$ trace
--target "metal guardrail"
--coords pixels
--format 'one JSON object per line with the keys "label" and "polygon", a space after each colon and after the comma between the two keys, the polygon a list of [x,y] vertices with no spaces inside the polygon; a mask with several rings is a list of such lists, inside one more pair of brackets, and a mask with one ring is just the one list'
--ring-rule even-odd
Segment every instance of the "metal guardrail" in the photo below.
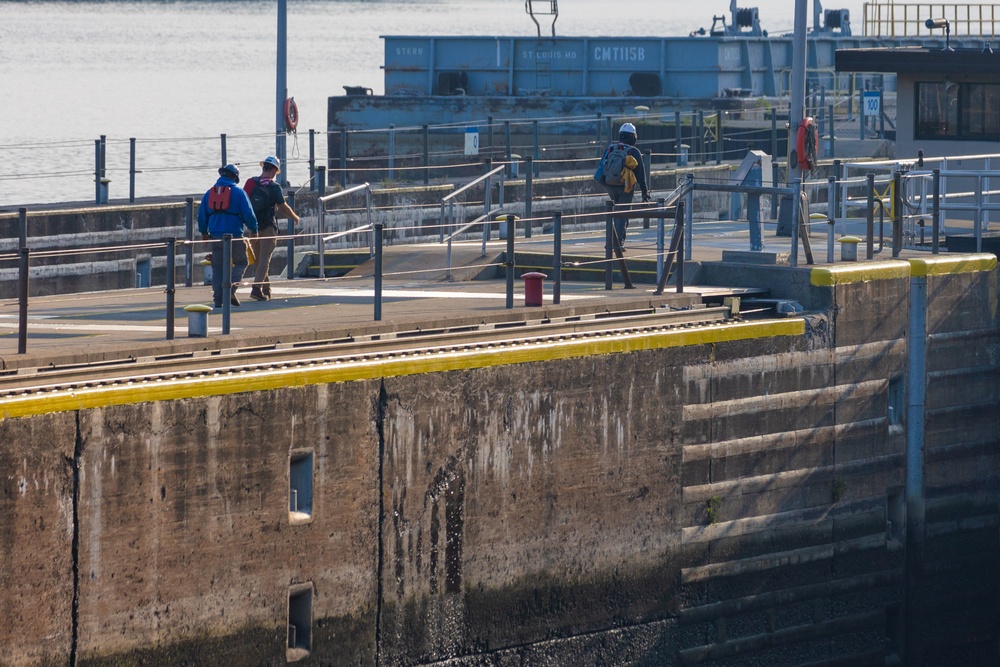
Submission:
{"label": "metal guardrail", "polygon": [[927,19],[947,19],[950,25],[951,34],[955,36],[983,37],[991,39],[995,38],[1000,27],[1000,5],[983,3],[928,3],[866,2],[863,8],[864,14],[863,35],[873,37],[926,37],[934,34],[933,29],[926,26]]}

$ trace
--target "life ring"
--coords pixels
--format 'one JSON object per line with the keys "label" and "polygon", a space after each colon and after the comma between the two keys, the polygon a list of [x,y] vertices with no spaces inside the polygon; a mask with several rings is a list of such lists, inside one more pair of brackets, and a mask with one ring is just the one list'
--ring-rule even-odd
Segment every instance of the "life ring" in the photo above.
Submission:
{"label": "life ring", "polygon": [[299,116],[298,109],[293,97],[285,99],[284,110],[284,117],[286,128],[286,132],[295,132],[296,130]]}
{"label": "life ring", "polygon": [[816,165],[817,159],[816,159],[818,143],[818,129],[812,117],[805,117],[799,125],[797,137],[797,143],[796,147],[797,151],[798,164],[801,169],[809,171],[813,170]]}

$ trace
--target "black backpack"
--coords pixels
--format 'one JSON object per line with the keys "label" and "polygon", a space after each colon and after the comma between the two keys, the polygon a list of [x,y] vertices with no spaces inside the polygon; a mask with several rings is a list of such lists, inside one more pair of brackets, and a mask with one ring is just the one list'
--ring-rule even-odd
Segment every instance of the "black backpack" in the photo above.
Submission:
{"label": "black backpack", "polygon": [[247,182],[249,200],[259,225],[266,225],[273,224],[275,203],[273,202],[269,188],[261,184],[258,177],[253,177]]}
{"label": "black backpack", "polygon": [[629,146],[620,142],[611,146],[609,151],[604,160],[603,168],[604,184],[612,186],[622,186],[625,182],[622,176],[625,166],[625,160],[628,154]]}

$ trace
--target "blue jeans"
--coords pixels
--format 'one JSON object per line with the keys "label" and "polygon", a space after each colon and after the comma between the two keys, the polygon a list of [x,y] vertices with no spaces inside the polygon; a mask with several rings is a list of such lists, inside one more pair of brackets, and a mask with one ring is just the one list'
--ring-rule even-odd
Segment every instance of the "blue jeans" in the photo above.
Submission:
{"label": "blue jeans", "polygon": [[[212,276],[213,296],[216,306],[220,306],[223,301],[223,240],[214,239],[211,245],[212,261]],[[231,294],[235,293],[242,279],[248,263],[245,240],[241,237],[233,237],[231,247],[232,272],[231,277],[232,287]]]}

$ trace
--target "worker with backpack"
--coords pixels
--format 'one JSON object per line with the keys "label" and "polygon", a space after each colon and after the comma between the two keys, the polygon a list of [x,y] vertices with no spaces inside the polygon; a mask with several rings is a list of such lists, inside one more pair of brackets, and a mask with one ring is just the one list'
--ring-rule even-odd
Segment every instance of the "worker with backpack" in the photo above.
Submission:
{"label": "worker with backpack", "polygon": [[[615,204],[630,204],[633,200],[636,185],[641,190],[643,202],[649,202],[650,198],[642,155],[636,146],[637,134],[635,126],[631,123],[624,123],[620,129],[618,141],[610,144],[603,154],[593,178],[606,187],[611,201]],[[628,216],[614,216],[613,220],[615,233],[619,247],[624,251],[624,242],[628,220]]]}
{"label": "worker with backpack", "polygon": [[[223,296],[228,296],[233,307],[241,305],[236,293],[248,264],[247,248],[243,232],[244,226],[255,234],[258,229],[257,220],[245,191],[237,186],[239,180],[239,168],[234,164],[228,164],[218,169],[219,177],[214,186],[205,193],[200,203],[197,221],[202,238],[211,239],[212,282],[215,307],[223,307]],[[223,239],[228,233],[233,239],[231,246],[232,272],[231,276],[232,286],[230,295],[223,295]]]}
{"label": "worker with backpack", "polygon": [[[266,301],[271,298],[269,271],[270,260],[276,245],[278,233],[276,218],[278,212],[298,223],[300,218],[286,202],[281,187],[274,179],[280,172],[280,160],[274,156],[268,156],[260,164],[262,172],[259,176],[250,178],[244,186],[258,222],[258,231],[252,243],[257,260],[254,283],[250,295],[255,300]],[[288,261],[293,261],[289,256]]]}

